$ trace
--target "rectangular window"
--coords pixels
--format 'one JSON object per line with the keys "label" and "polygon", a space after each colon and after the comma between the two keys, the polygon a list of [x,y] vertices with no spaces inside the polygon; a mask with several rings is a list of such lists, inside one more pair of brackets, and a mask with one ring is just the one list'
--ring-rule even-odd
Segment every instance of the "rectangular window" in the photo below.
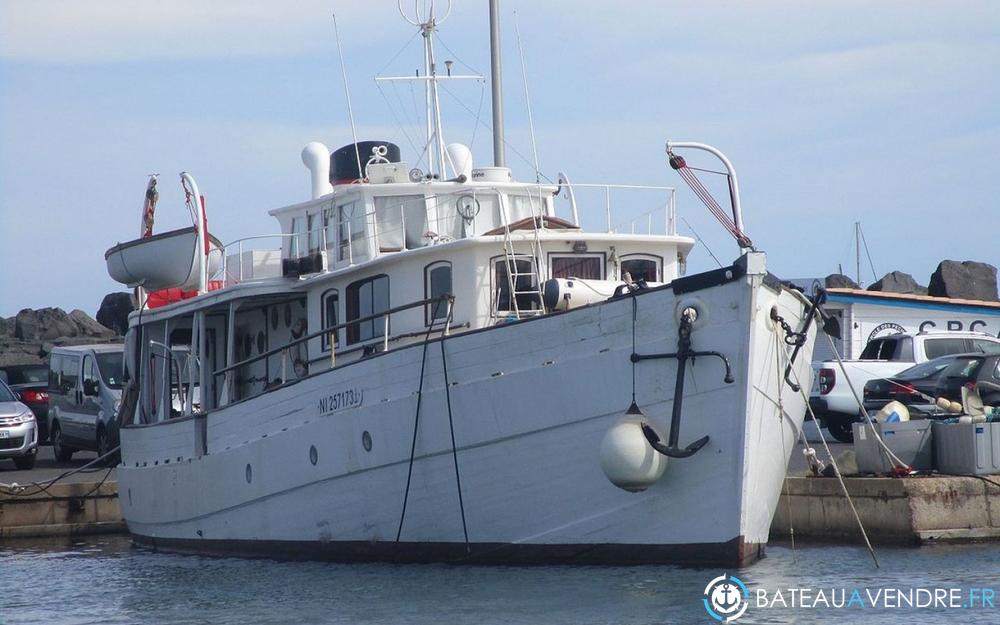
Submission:
{"label": "rectangular window", "polygon": [[[505,259],[494,260],[494,301],[496,313],[515,312],[514,302],[516,302],[518,311],[539,310],[541,306],[536,278],[536,274],[532,271],[532,259],[519,259],[514,261],[511,275],[508,275],[508,265]],[[512,302],[510,285],[513,281],[514,299]]]}
{"label": "rectangular window", "polygon": [[[323,328],[329,328],[335,326],[339,323],[339,291],[333,290],[324,295],[323,304]],[[322,350],[327,352],[330,348],[330,333],[324,333],[322,336]],[[339,329],[333,333],[333,341],[335,346],[339,346]]]}
{"label": "rectangular window", "polygon": [[602,254],[575,254],[571,255],[550,256],[551,278],[571,278],[600,280],[604,278],[604,259]]}
{"label": "rectangular window", "polygon": [[307,215],[308,249],[309,253],[314,253],[320,250],[321,233],[320,216],[318,213],[312,213]]}
{"label": "rectangular window", "polygon": [[[425,299],[432,299],[452,294],[452,270],[451,263],[442,261],[428,266],[425,270]],[[426,308],[425,316],[427,325],[431,325],[434,321],[446,319],[448,312],[448,302],[442,301],[429,304]]]}
{"label": "rectangular window", "polygon": [[298,258],[304,255],[307,250],[307,222],[305,216],[300,216],[292,218],[292,235],[290,243],[290,249],[289,258]]}
{"label": "rectangular window", "polygon": [[[352,283],[347,288],[347,323],[381,313],[389,309],[389,276],[382,275]],[[347,327],[347,341],[349,345],[384,336],[386,317],[380,316],[373,319],[353,323]]]}
{"label": "rectangular window", "polygon": [[339,248],[338,261],[349,261],[355,258],[365,256],[366,252],[364,237],[365,237],[365,224],[364,205],[359,199],[337,206],[338,230],[338,244]]}
{"label": "rectangular window", "polygon": [[380,251],[388,252],[419,248],[427,245],[428,241],[425,235],[428,230],[426,200],[423,195],[397,196],[374,197],[374,203]]}

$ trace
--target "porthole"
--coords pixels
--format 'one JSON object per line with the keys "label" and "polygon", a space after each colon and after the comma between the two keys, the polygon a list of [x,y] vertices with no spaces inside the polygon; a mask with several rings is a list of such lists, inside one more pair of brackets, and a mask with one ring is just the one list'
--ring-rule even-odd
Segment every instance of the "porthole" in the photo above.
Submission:
{"label": "porthole", "polygon": [[266,340],[265,335],[263,331],[259,331],[257,337],[257,349],[259,354],[265,351],[266,344]]}
{"label": "porthole", "polygon": [[372,436],[367,430],[362,433],[362,443],[364,448],[366,452],[370,452],[372,448]]}
{"label": "porthole", "polygon": [[276,307],[271,308],[270,315],[270,324],[272,330],[277,330],[279,321],[279,315],[278,311]]}
{"label": "porthole", "polygon": [[249,462],[246,466],[245,473],[245,477],[248,484],[252,482],[252,468]]}
{"label": "porthole", "polygon": [[291,327],[292,317],[292,311],[290,303],[286,303],[284,307],[284,324],[286,328]]}
{"label": "porthole", "polygon": [[318,461],[318,450],[314,445],[309,447],[309,458],[312,465],[316,465]]}
{"label": "porthole", "polygon": [[130,507],[132,504],[133,506],[132,493],[131,488],[129,488],[128,491],[128,499]]}

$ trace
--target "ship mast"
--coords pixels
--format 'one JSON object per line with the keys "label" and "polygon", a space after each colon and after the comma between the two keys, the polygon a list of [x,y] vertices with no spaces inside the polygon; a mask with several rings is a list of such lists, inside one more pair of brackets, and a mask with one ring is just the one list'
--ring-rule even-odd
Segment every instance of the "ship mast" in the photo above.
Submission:
{"label": "ship mast", "polygon": [[500,39],[499,10],[499,0],[490,0],[490,11],[491,77],[492,105],[494,167],[505,167],[505,152],[503,114]]}
{"label": "ship mast", "polygon": [[[443,127],[439,93],[439,82],[446,80],[484,80],[481,75],[452,75],[450,71],[443,75],[438,74],[434,48],[434,34],[441,23],[445,21],[451,12],[452,4],[449,0],[443,16],[437,17],[435,13],[435,2],[429,1],[425,15],[408,16],[403,7],[402,0],[397,0],[399,12],[407,22],[419,28],[424,40],[424,67],[422,75],[389,77],[375,77],[376,82],[417,80],[425,82],[426,132],[426,142],[423,150],[427,154],[428,174],[448,178],[446,170],[447,155],[443,133]],[[451,163],[451,167],[454,173],[455,164]]]}

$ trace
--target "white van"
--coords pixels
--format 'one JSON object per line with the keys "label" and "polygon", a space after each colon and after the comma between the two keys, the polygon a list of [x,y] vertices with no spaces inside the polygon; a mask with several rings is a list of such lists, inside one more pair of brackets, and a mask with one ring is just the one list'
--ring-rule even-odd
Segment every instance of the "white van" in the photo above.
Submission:
{"label": "white van", "polygon": [[54,453],[58,461],[68,461],[77,450],[94,450],[103,455],[118,445],[118,428],[115,418],[121,399],[123,381],[123,345],[119,343],[86,345],[53,348],[49,361],[49,400],[48,425]]}

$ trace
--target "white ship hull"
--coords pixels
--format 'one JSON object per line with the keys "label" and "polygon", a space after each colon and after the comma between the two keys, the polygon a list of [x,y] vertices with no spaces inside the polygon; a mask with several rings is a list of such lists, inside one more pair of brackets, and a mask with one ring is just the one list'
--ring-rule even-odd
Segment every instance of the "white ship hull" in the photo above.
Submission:
{"label": "white ship hull", "polygon": [[[217,409],[209,414],[123,428],[119,489],[122,513],[138,542],[169,550],[338,559],[463,560],[502,562],[687,562],[739,565],[754,561],[765,543],[787,465],[805,410],[803,398],[782,381],[784,365],[777,350],[792,351],[772,329],[772,306],[795,329],[801,328],[806,306],[802,298],[752,269],[747,275],[726,277],[722,269],[637,295],[636,353],[676,352],[678,307],[696,303],[703,311],[691,336],[693,350],[719,350],[732,362],[735,383],[725,384],[721,360],[699,357],[687,370],[680,445],[709,434],[710,442],[690,458],[670,459],[664,476],[644,493],[628,493],[613,486],[601,471],[598,454],[603,436],[628,407],[631,395],[633,311],[630,297],[512,324],[454,335],[444,340],[456,449],[453,453],[440,341],[430,341],[409,491],[406,496],[423,345],[400,348],[306,378],[254,398]],[[647,360],[636,365],[637,403],[665,435],[669,430],[677,360]],[[812,329],[793,366],[805,389],[810,388]]]}

